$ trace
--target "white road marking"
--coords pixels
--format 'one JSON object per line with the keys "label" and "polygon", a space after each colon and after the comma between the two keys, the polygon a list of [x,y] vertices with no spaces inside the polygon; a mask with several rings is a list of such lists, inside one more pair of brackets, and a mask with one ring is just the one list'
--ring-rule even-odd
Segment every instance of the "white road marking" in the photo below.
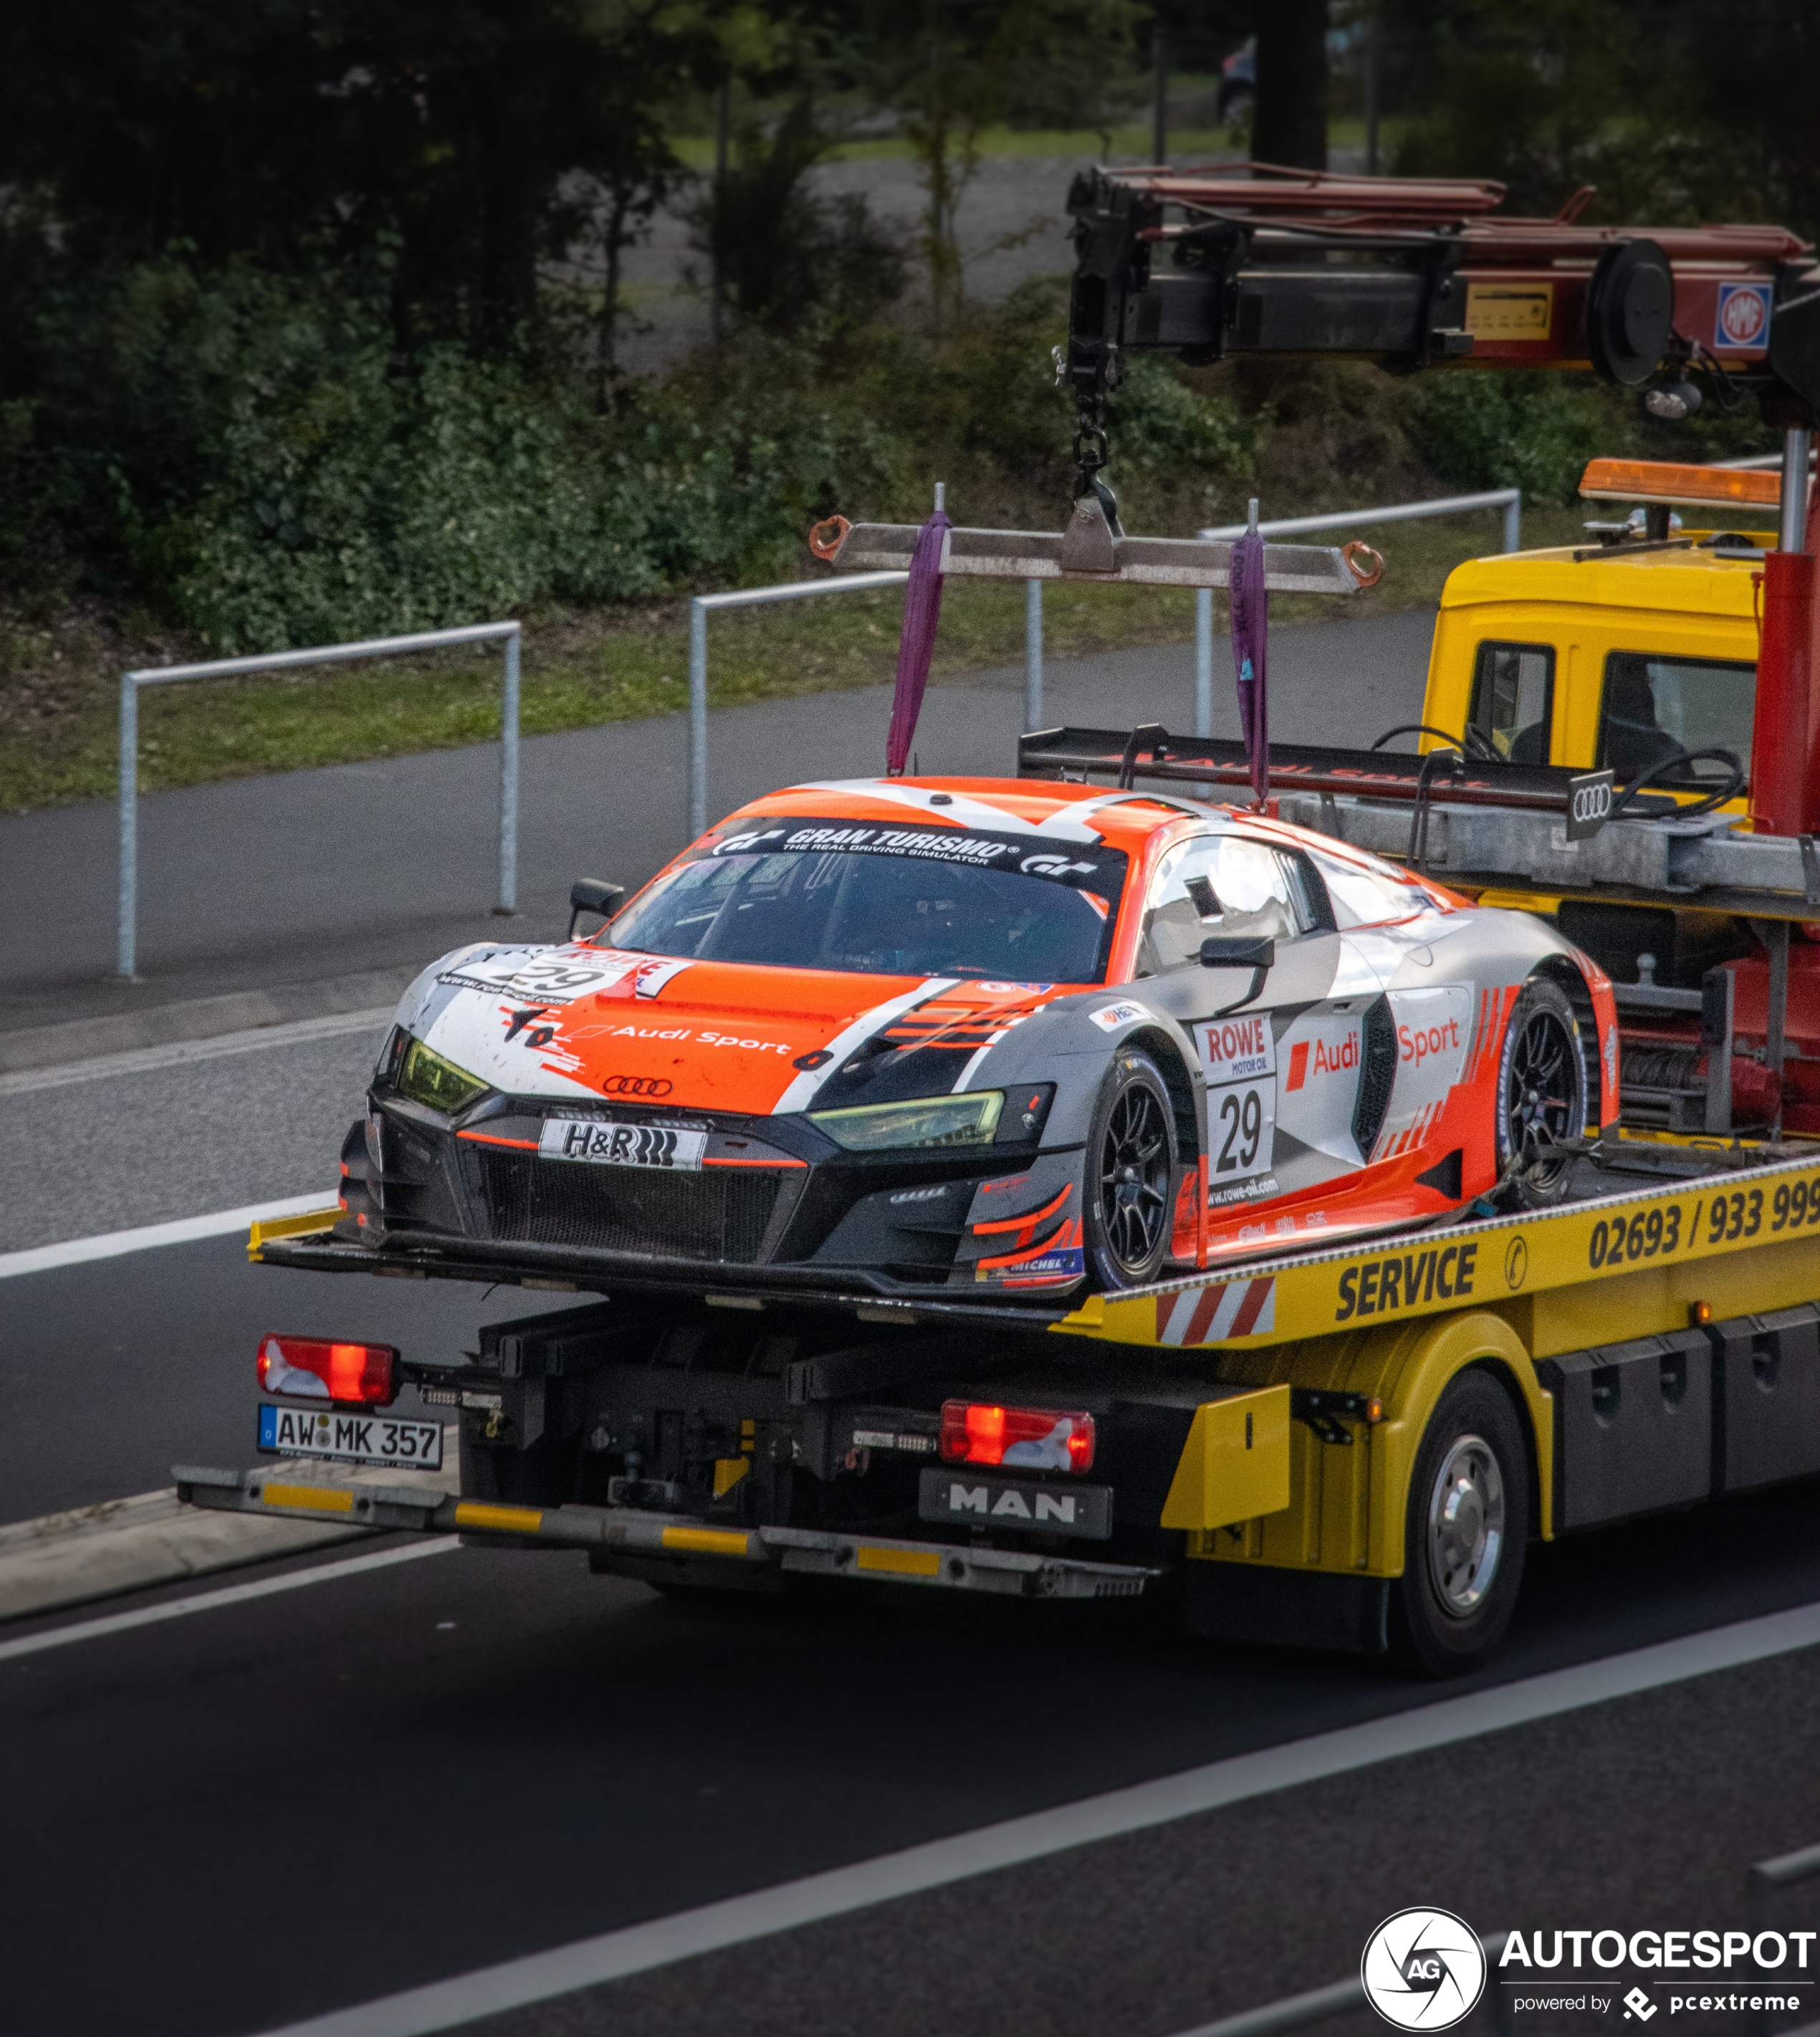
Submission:
{"label": "white road marking", "polygon": [[452,1536],[328,1563],[276,1578],[245,1583],[168,1601],[159,1605],[100,1616],[0,1642],[0,1662],[242,1603],[454,1550],[462,1545]]}
{"label": "white road marking", "polygon": [[329,1188],[303,1196],[83,1238],[0,1255],[0,1279],[223,1235],[248,1229],[254,1222],[274,1220],[333,1206],[337,1200],[337,1189]]}
{"label": "white road marking", "polygon": [[1820,1644],[1819,1603],[1566,1669],[1224,1761],[604,1934],[268,2031],[263,2037],[419,2037],[725,1948],[1334,1776]]}
{"label": "white road marking", "polygon": [[199,1063],[267,1048],[282,1047],[382,1028],[392,1022],[393,1006],[352,1013],[339,1014],[121,1053],[46,1068],[0,1075],[0,1096],[18,1094],[87,1081],[138,1075],[171,1067]]}

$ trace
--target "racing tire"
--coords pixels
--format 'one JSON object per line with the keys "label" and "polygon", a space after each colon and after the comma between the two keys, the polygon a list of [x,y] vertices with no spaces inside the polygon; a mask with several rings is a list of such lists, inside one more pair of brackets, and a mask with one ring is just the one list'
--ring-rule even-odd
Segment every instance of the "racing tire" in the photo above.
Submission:
{"label": "racing tire", "polygon": [[1176,1157],[1175,1109],[1161,1073],[1149,1055],[1125,1048],[1116,1054],[1105,1079],[1092,1119],[1084,1157],[1083,1234],[1088,1270],[1095,1285],[1107,1291],[1145,1285],[1156,1277],[1167,1254],[1171,1238]]}
{"label": "racing tire", "polygon": [[1529,1461],[1520,1421],[1508,1393],[1490,1373],[1473,1368],[1458,1375],[1445,1389],[1428,1423],[1413,1468],[1407,1501],[1403,1573],[1395,1585],[1392,1609],[1398,1652],[1426,1675],[1441,1679],[1468,1673],[1480,1666],[1501,1642],[1514,1612],[1521,1584],[1529,1530]]}
{"label": "racing tire", "polygon": [[[1571,1151],[1547,1158],[1548,1148],[1584,1135],[1587,1116],[1586,1063],[1578,1018],[1564,991],[1548,979],[1537,977],[1523,987],[1512,1011],[1500,1051],[1495,1108],[1496,1152],[1500,1179],[1509,1179],[1512,1195],[1520,1207],[1542,1208],[1559,1204],[1568,1193],[1576,1162]],[[1512,1177],[1509,1173],[1514,1158],[1524,1161]]]}

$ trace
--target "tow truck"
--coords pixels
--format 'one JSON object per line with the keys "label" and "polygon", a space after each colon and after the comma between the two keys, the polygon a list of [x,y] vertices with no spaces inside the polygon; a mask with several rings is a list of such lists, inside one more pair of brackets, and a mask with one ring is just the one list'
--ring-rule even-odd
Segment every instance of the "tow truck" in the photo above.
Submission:
{"label": "tow truck", "polygon": [[[339,1206],[253,1227],[249,1253],[260,1264],[576,1291],[575,1306],[486,1328],[471,1355],[324,1341],[311,1363],[331,1392],[317,1443],[414,1387],[460,1424],[460,1482],[445,1491],[312,1482],[306,1434],[255,1471],[175,1468],[190,1503],[586,1555],[590,1567],[681,1591],[777,1593],[815,1580],[1059,1598],[1162,1598],[1192,1635],[1372,1652],[1399,1642],[1432,1674],[1459,1673],[1496,1649],[1515,1607],[1527,1544],[1820,1472],[1820,1153],[1803,1076],[1814,972],[1802,928],[1820,922],[1820,607],[1805,530],[1808,440],[1820,380],[1820,288],[1801,245],[1776,229],[1710,229],[1694,248],[1621,236],[1564,255],[1540,283],[1507,263],[1523,306],[1477,316],[1457,191],[1303,181],[1315,225],[1261,225],[1201,183],[1190,195],[1185,290],[1158,297],[1159,175],[1089,183],[1069,349],[1084,412],[1075,510],[1062,535],[949,531],[947,570],[1224,585],[1228,546],[1125,536],[1107,485],[1096,406],[1126,343],[1206,349],[1229,332],[1265,345],[1300,303],[1300,344],[1428,363],[1470,360],[1483,334],[1643,382],[1663,373],[1749,382],[1785,432],[1778,546],[1701,569],[1763,577],[1749,771],[1678,758],[1618,779],[1608,724],[1580,706],[1571,658],[1554,700],[1502,654],[1459,653],[1485,590],[1466,568],[1444,614],[1417,751],[1272,750],[1270,810],[1458,886],[1550,911],[1616,960],[1625,1071],[1620,1120],[1574,1142],[1568,1199],[1549,1210],[1510,1210],[1496,1198],[1333,1247],[1262,1238],[1253,1259],[1137,1289],[991,1309],[959,1297],[906,1303],[829,1283],[755,1292],[722,1279],[690,1295],[619,1281],[603,1295],[542,1255],[516,1264],[338,1241]],[[1215,792],[1251,782],[1242,748],[1148,728],[1031,731],[1018,746],[1021,774]],[[1716,319],[1737,282],[1761,291],[1765,327],[1728,365],[1705,365],[1682,320],[1683,288]],[[1650,501],[1633,556],[1530,564],[1538,575],[1580,563],[1652,587],[1698,545]],[[837,570],[902,562],[916,531],[862,523],[842,535]],[[1751,662],[1735,601],[1715,609],[1721,662]],[[1545,267],[1573,225],[1504,240]],[[1449,329],[1436,308],[1466,275],[1466,317]],[[946,1502],[939,1528],[916,1505],[925,1487]],[[1284,254],[1257,287],[1248,259]]]}

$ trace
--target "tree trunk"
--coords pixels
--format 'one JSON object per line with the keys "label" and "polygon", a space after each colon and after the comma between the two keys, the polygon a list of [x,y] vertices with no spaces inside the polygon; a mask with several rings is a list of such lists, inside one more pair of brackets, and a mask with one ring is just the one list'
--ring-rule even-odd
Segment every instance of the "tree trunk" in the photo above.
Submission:
{"label": "tree trunk", "polygon": [[1254,161],[1322,171],[1326,168],[1328,74],[1326,39],[1328,23],[1326,0],[1269,0],[1257,16],[1255,108],[1251,153]]}
{"label": "tree trunk", "polygon": [[618,372],[617,352],[622,254],[630,238],[626,228],[630,196],[622,186],[615,187],[604,238],[605,271],[596,358],[596,406],[604,413],[612,406]]}

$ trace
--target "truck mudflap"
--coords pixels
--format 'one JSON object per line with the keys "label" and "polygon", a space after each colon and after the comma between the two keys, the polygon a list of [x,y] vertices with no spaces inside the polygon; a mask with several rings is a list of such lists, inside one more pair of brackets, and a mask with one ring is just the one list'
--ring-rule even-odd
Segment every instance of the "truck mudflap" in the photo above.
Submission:
{"label": "truck mudflap", "polygon": [[1161,1571],[1141,1566],[1087,1561],[1039,1552],[900,1540],[852,1532],[784,1527],[720,1528],[694,1519],[636,1510],[570,1505],[543,1508],[462,1498],[456,1494],[380,1485],[359,1487],[312,1483],[300,1469],[236,1471],[179,1465],[172,1472],[181,1502],[212,1510],[317,1520],[335,1517],[375,1532],[405,1531],[585,1549],[599,1568],[611,1569],[615,1553],[644,1559],[636,1574],[649,1576],[649,1559],[665,1558],[774,1572],[904,1583],[1041,1598],[1099,1599],[1137,1597]]}

